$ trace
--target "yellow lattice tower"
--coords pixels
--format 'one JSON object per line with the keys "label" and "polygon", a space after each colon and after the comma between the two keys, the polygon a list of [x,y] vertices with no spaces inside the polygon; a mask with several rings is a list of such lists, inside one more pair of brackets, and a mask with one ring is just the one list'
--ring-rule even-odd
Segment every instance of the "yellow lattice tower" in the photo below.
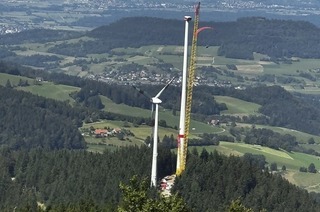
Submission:
{"label": "yellow lattice tower", "polygon": [[194,79],[195,73],[197,42],[197,37],[199,18],[200,2],[199,2],[195,9],[195,13],[194,26],[192,43],[191,54],[189,69],[187,85],[187,93],[186,106],[185,133],[184,142],[183,146],[180,146],[178,152],[179,156],[181,160],[180,167],[178,167],[176,175],[180,175],[185,169],[188,143],[188,137],[190,124],[190,120],[192,101],[192,96]]}
{"label": "yellow lattice tower", "polygon": [[178,153],[180,158],[181,158],[181,162],[180,166],[177,170],[177,175],[180,175],[185,169],[186,165],[188,142],[190,126],[191,117],[192,99],[193,89],[195,77],[197,50],[197,44],[198,34],[202,31],[206,29],[212,29],[212,27],[206,27],[198,28],[199,20],[200,2],[199,2],[195,10],[195,17],[193,35],[192,43],[191,54],[189,69],[187,81],[187,93],[186,97],[185,130],[185,134],[183,146],[179,147],[182,149],[178,149]]}

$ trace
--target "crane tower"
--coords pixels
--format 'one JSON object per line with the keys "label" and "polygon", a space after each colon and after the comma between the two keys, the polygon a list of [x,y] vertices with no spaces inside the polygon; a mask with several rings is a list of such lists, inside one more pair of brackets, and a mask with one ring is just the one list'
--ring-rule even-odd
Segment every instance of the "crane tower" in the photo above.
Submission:
{"label": "crane tower", "polygon": [[183,143],[178,144],[177,164],[176,175],[181,175],[181,173],[185,170],[188,142],[188,138],[190,123],[191,108],[192,100],[192,96],[196,64],[197,39],[198,29],[199,18],[200,2],[196,5],[195,10],[195,15],[194,24],[193,35],[191,51],[191,55],[189,69],[187,84],[186,109],[185,107],[185,121],[184,125],[185,129],[183,140]]}

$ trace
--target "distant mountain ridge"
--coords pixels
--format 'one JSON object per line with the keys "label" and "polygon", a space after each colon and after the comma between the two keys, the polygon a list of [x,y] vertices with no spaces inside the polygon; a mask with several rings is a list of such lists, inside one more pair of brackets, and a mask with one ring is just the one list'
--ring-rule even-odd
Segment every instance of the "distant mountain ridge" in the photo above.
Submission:
{"label": "distant mountain ridge", "polygon": [[[268,55],[272,58],[292,57],[311,58],[320,58],[318,51],[320,47],[320,29],[308,22],[302,21],[291,21],[272,19],[268,19],[261,17],[251,17],[249,18],[241,18],[236,21],[226,22],[201,22],[199,26],[212,26],[214,29],[201,34],[197,44],[202,45],[220,46],[219,50],[219,54],[230,58],[249,59],[253,59],[253,52],[257,52]],[[160,45],[182,45],[183,39],[184,24],[182,21],[147,17],[134,17],[132,18],[125,18],[106,26],[99,27],[88,33],[88,36],[96,38],[105,44],[104,46],[114,47],[118,45],[120,47],[137,47],[143,45],[159,44]],[[192,30],[190,30],[190,36],[192,36]],[[98,46],[95,50],[102,48]]]}

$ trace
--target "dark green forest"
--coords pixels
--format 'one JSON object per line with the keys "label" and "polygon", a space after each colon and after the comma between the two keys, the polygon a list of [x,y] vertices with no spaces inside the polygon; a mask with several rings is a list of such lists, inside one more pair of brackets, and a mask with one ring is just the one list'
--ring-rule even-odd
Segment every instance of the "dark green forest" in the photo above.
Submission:
{"label": "dark green forest", "polygon": [[84,149],[86,146],[83,138],[78,130],[78,128],[82,123],[75,110],[65,103],[43,98],[24,92],[19,92],[10,88],[0,87],[0,146],[6,146],[12,149],[29,149],[38,147],[50,150],[66,148],[67,149]]}
{"label": "dark green forest", "polygon": [[[273,61],[277,58],[289,58],[293,56],[304,58],[320,58],[319,52],[318,54],[320,29],[310,23],[302,21],[294,21],[270,19],[258,17],[251,17],[247,18],[241,18],[234,22],[201,22],[200,25],[213,27],[213,29],[199,35],[199,45],[204,45],[219,46],[219,54],[230,58],[249,59],[253,59],[253,52],[257,52],[268,55]],[[136,18],[129,18],[120,20],[107,26],[100,27],[88,33],[88,35],[98,39],[107,48],[117,44],[121,47],[138,47],[144,45],[158,44],[165,45],[183,45],[182,38],[184,26],[181,21],[155,18],[138,17]],[[130,44],[127,40],[134,40],[135,42]],[[99,51],[101,47],[96,50]]]}
{"label": "dark green forest", "polygon": [[[219,54],[230,58],[249,59],[253,59],[253,52],[258,52],[269,56],[268,60],[276,61],[282,59],[293,57],[310,58],[320,58],[319,48],[320,34],[320,29],[308,22],[300,21],[269,19],[258,17],[251,17],[247,18],[240,18],[236,21],[228,22],[201,22],[200,26],[209,26],[215,28],[200,34],[199,45],[219,46]],[[96,39],[88,41],[81,40],[77,43],[70,43],[64,42],[49,49],[49,52],[79,57],[94,53],[106,53],[117,47],[138,47],[148,45],[183,45],[184,25],[182,21],[166,19],[146,17],[131,17],[129,18],[124,18],[105,26],[99,27],[87,33],[40,29],[27,31],[11,35],[1,35],[1,44],[9,45],[36,42],[62,41],[72,38],[78,38],[85,35]],[[10,58],[12,55],[9,51],[1,58]],[[17,48],[12,46],[2,51],[7,51],[11,48]]]}
{"label": "dark green forest", "polygon": [[[53,206],[73,204],[80,204],[81,201],[88,202],[93,201],[94,205],[112,212],[121,200],[119,186],[120,182],[124,183],[128,183],[130,178],[135,175],[143,177],[149,176],[151,152],[150,148],[144,147],[140,148],[134,147],[128,147],[112,152],[105,152],[101,154],[72,150],[47,151],[42,148],[36,148],[29,151],[14,151],[2,148],[1,151],[0,182],[0,207],[1,211],[15,207],[22,208],[28,206],[36,207],[36,201],[44,203],[48,206]],[[175,155],[171,155],[170,150],[160,148],[158,165],[159,177],[173,173]]]}
{"label": "dark green forest", "polygon": [[[123,201],[120,184],[127,184],[133,176],[138,176],[141,183],[149,176],[150,167],[151,149],[146,147],[130,147],[111,152],[107,151],[101,154],[72,150],[49,151],[39,148],[28,151],[14,151],[2,148],[1,152],[0,181],[0,207],[2,211],[28,208],[35,212],[37,201],[46,205],[46,211],[54,211],[63,209],[73,211],[81,206],[98,211],[115,211],[118,205]],[[195,151],[189,153],[186,171],[177,179],[173,190],[185,200],[187,207],[192,211],[225,211],[232,201],[239,199],[244,205],[257,211],[264,209],[268,211],[316,211],[319,206],[314,197],[303,190],[289,183],[280,176],[269,173],[267,169],[263,170],[258,164],[265,163],[263,158],[258,159],[252,155],[246,155],[242,158],[234,157],[227,157],[220,155],[216,152],[210,154],[204,150],[199,154]],[[169,149],[159,148],[158,168],[159,178],[172,173],[175,168],[175,154],[171,153]],[[155,198],[158,194],[154,191],[150,190]]]}
{"label": "dark green forest", "polygon": [[[248,18],[240,18],[236,21],[228,22],[201,22],[200,26],[209,26],[215,28],[199,35],[199,45],[206,46],[219,46],[219,54],[230,58],[249,59],[253,59],[253,52],[258,52],[269,56],[264,59],[275,61],[292,57],[311,58],[320,58],[319,48],[320,34],[320,29],[308,22],[300,21],[269,19],[258,17],[250,17]],[[70,43],[64,42],[49,49],[49,52],[79,57],[94,53],[109,53],[113,48],[120,47],[138,47],[148,45],[183,45],[184,25],[182,21],[147,17],[133,17],[129,18],[124,18],[108,25],[100,27],[86,33],[79,33],[64,31],[42,30],[32,30],[11,35],[5,35],[1,36],[1,43],[6,44],[18,44],[32,42],[62,41],[71,38],[76,38],[85,35],[95,39],[89,41],[81,40],[76,43]],[[10,57],[9,52],[6,56]],[[192,32],[190,29],[190,37]]]}
{"label": "dark green forest", "polygon": [[232,156],[228,157],[220,155],[216,152],[210,154],[204,149],[200,154],[195,151],[188,155],[188,161],[186,170],[181,177],[178,177],[175,184],[174,191],[179,192],[191,208],[195,211],[224,211],[231,200],[240,199],[243,204],[255,211],[259,211],[263,210],[270,211],[318,211],[319,206],[310,196],[306,191],[291,184],[279,175],[270,174],[268,170],[261,170],[258,165],[256,159],[249,154],[246,155],[242,158]]}

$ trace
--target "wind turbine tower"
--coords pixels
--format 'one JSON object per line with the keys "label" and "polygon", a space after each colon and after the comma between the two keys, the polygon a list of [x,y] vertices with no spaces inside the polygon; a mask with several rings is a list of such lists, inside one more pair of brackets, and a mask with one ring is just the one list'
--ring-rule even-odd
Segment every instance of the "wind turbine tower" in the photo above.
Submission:
{"label": "wind turbine tower", "polygon": [[152,163],[151,182],[151,187],[156,187],[157,177],[157,157],[158,153],[157,149],[158,143],[158,126],[159,104],[163,103],[162,102],[159,98],[162,92],[171,84],[174,79],[173,77],[166,85],[156,96],[151,98],[151,102],[154,104],[155,104],[155,118],[154,125],[153,144],[153,154]]}
{"label": "wind turbine tower", "polygon": [[159,122],[158,124],[159,116],[159,104],[163,103],[162,102],[159,98],[163,91],[171,84],[175,77],[173,77],[166,85],[166,86],[162,88],[156,96],[152,97],[151,97],[144,91],[134,86],[132,86],[142,94],[149,98],[153,105],[154,103],[155,107],[155,118],[154,123],[153,142],[152,166],[151,175],[151,187],[156,187],[157,185],[157,161],[158,149],[157,151],[158,143],[158,128]]}
{"label": "wind turbine tower", "polygon": [[178,175],[181,171],[180,169],[182,161],[182,156],[185,137],[185,124],[186,104],[186,94],[187,74],[187,66],[188,46],[188,39],[189,23],[192,19],[191,16],[185,16],[184,19],[185,23],[185,27],[184,48],[183,67],[182,80],[182,84],[181,101],[180,114],[179,127],[178,142],[177,163],[177,173]]}

